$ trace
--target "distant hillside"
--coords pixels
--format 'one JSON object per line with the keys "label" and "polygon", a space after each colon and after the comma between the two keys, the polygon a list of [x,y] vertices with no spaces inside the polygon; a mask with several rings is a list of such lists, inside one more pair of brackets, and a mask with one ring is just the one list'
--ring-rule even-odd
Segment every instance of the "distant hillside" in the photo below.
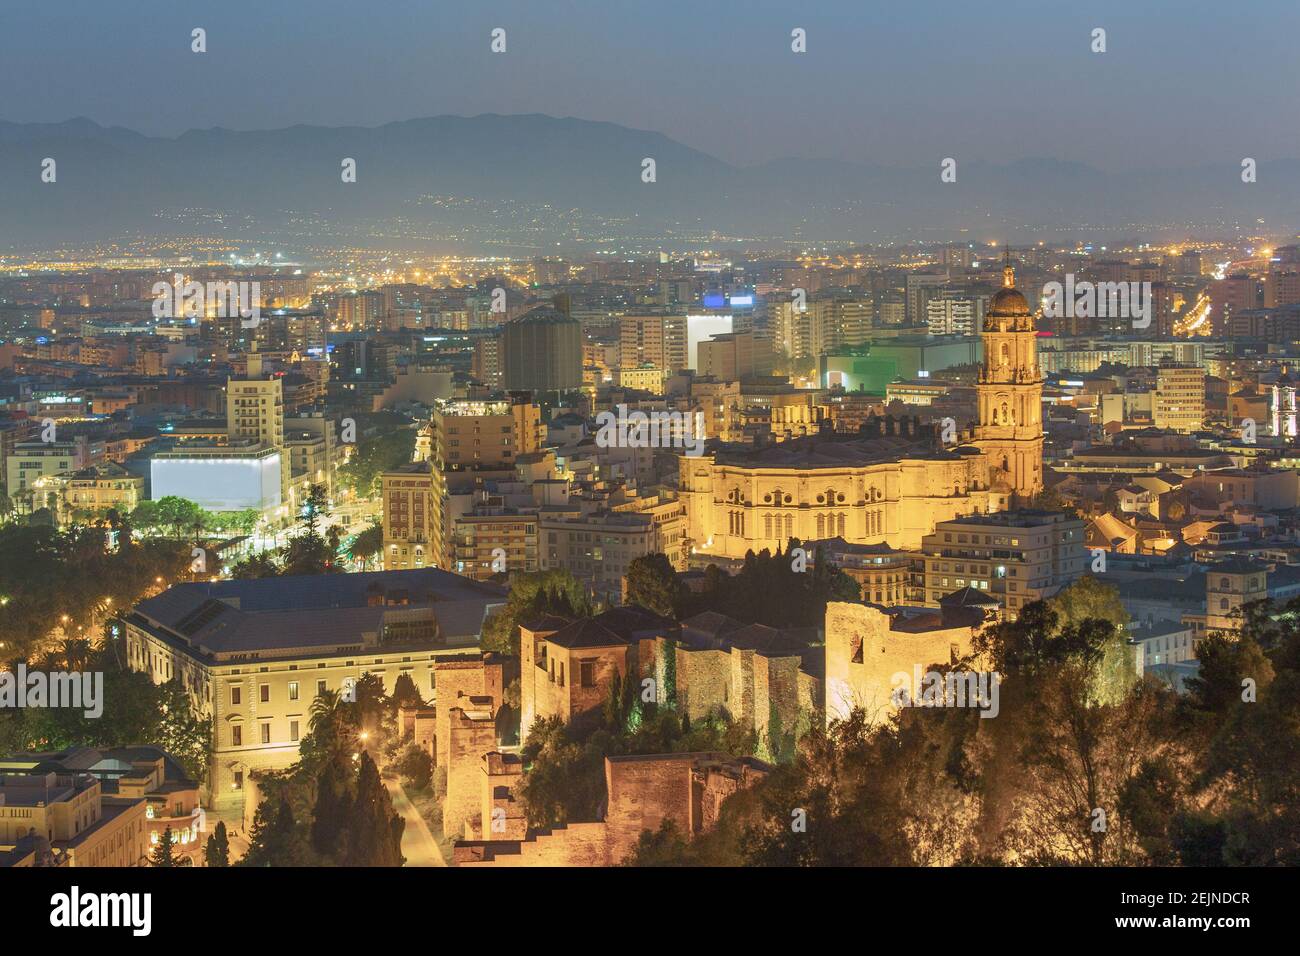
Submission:
{"label": "distant hillside", "polygon": [[[1028,159],[1006,166],[959,162],[957,184],[940,183],[939,168],[901,169],[843,162],[791,159],[750,167],[735,167],[658,134],[607,123],[533,115],[412,119],[373,128],[300,126],[270,131],[191,130],[176,138],[154,138],[80,119],[54,124],[0,123],[0,248],[115,237],[140,231],[165,235],[225,231],[240,238],[341,236],[372,244],[392,235],[467,242],[549,243],[558,238],[638,235],[657,238],[699,234],[877,241],[902,237],[943,238],[964,227],[972,239],[1015,238],[1033,231],[1056,230],[1063,237],[1106,230],[1133,234],[1161,223],[1200,223],[1202,232],[1230,233],[1235,224],[1278,231],[1300,225],[1300,160],[1261,164],[1257,184],[1241,184],[1238,165],[1118,175],[1056,160]],[[341,183],[341,161],[347,156],[357,161],[357,183]],[[57,184],[40,182],[44,157],[57,159]],[[641,182],[641,162],[646,156],[656,159],[657,183]]]}

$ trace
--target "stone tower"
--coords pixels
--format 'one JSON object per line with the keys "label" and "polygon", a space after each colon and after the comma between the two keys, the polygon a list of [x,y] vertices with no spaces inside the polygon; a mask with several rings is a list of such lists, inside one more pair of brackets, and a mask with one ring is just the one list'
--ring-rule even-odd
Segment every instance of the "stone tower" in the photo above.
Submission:
{"label": "stone tower", "polygon": [[982,331],[983,362],[977,387],[978,419],[973,444],[982,450],[989,465],[992,489],[1025,499],[1042,491],[1042,376],[1037,363],[1034,318],[1025,297],[1014,288],[1014,272],[1008,250],[1004,262],[1004,286],[991,299]]}

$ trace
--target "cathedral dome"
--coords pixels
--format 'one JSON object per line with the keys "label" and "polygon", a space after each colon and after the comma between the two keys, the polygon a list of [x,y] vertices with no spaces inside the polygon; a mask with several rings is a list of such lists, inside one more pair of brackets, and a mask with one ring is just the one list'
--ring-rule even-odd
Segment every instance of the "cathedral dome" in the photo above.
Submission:
{"label": "cathedral dome", "polygon": [[1017,317],[1029,315],[1030,311],[1027,301],[1021,292],[1014,288],[1004,287],[997,292],[991,299],[987,315],[1002,317]]}
{"label": "cathedral dome", "polygon": [[1031,309],[1024,295],[1015,288],[1014,270],[1011,264],[1008,250],[1004,255],[1004,276],[1003,287],[996,292],[991,299],[985,316],[984,331],[1006,331],[1008,326],[1016,330],[1028,330],[1033,328],[1033,319]]}

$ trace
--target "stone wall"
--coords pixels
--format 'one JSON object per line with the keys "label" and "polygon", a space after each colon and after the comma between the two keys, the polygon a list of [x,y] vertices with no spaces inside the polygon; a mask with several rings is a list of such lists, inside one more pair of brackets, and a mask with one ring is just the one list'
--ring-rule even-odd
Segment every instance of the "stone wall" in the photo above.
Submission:
{"label": "stone wall", "polygon": [[855,706],[863,709],[870,721],[879,723],[888,720],[896,710],[891,700],[893,675],[900,672],[912,675],[917,665],[923,670],[951,663],[954,653],[963,657],[972,651],[973,630],[970,626],[943,628],[917,633],[890,630],[890,618],[874,606],[852,603],[831,602],[826,608],[826,720],[846,718]]}
{"label": "stone wall", "polygon": [[657,830],[663,821],[670,818],[684,836],[700,833],[716,825],[719,809],[727,796],[762,779],[772,769],[758,760],[713,753],[688,753],[605,758],[608,805],[605,821],[573,823],[549,830],[529,833],[524,839],[463,841],[455,845],[453,859],[457,866],[615,866],[623,862],[645,830]]}
{"label": "stone wall", "polygon": [[527,834],[526,811],[516,795],[523,773],[523,763],[519,755],[494,752],[484,754],[482,761],[482,805],[478,838],[485,841],[524,840]]}
{"label": "stone wall", "polygon": [[[494,654],[467,654],[443,658],[434,662],[436,745],[434,756],[438,767],[448,767],[448,751],[449,715],[451,710],[464,704],[464,699],[471,697],[487,697],[493,702],[488,706],[494,715],[503,700],[504,678],[504,659]],[[473,757],[475,768],[481,753],[495,749],[495,742]]]}
{"label": "stone wall", "polygon": [[[447,838],[458,838],[481,832],[482,786],[482,757],[496,749],[495,711],[486,705],[479,709],[466,710],[459,707],[452,707],[448,713],[447,754],[447,787],[443,805],[443,833]],[[487,698],[471,698],[466,702],[471,706],[490,704]]]}

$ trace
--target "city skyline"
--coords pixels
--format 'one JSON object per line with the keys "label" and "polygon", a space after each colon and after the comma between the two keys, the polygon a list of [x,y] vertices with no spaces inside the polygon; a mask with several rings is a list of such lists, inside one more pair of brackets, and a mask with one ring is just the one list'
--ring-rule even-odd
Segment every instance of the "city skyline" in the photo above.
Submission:
{"label": "city skyline", "polygon": [[[770,922],[793,883],[755,890],[763,870],[852,870],[853,888],[899,923],[930,926],[938,898],[981,916],[1020,902],[1013,926],[1028,938],[1133,928],[1241,929],[1269,923],[1284,895],[1274,875],[1300,861],[1300,122],[1293,95],[1300,6],[1281,0],[1128,4],[783,2],[312,2],[109,5],[16,2],[0,13],[0,579],[0,864],[19,925],[110,927],[179,944],[212,924],[255,939],[379,937],[383,915],[442,931],[490,920],[503,939],[555,932],[534,913],[563,908],[582,930],[650,903],[653,932],[698,935],[684,914],[748,930],[755,917],[712,906],[682,873],[721,870]],[[524,867],[648,881],[612,905],[558,880],[519,901],[493,870]],[[308,873],[367,881],[339,915]]]}

